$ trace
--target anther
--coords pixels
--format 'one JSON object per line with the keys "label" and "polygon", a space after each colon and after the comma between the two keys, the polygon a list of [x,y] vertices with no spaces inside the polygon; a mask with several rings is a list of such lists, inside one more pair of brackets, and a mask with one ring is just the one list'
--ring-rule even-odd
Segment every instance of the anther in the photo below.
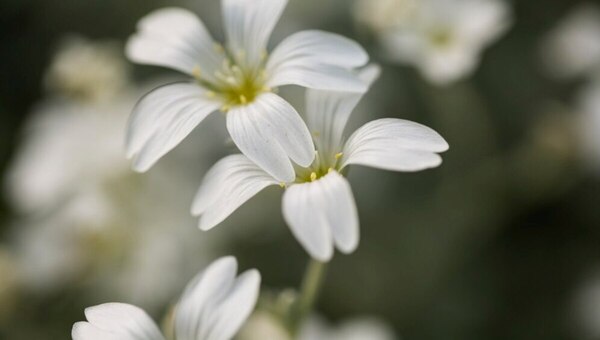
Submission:
{"label": "anther", "polygon": [[341,158],[343,155],[343,154],[341,151],[340,153],[336,153],[335,155],[335,159],[337,160]]}
{"label": "anther", "polygon": [[315,181],[317,179],[317,175],[316,172],[312,172],[310,175],[310,179],[311,181]]}
{"label": "anther", "polygon": [[286,188],[286,183],[284,182],[280,182],[279,184],[281,188]]}
{"label": "anther", "polygon": [[240,101],[242,104],[246,104],[247,103],[247,99],[245,95],[243,95],[243,94],[239,96]]}
{"label": "anther", "polygon": [[229,105],[223,105],[220,110],[225,113],[229,111],[230,107]]}

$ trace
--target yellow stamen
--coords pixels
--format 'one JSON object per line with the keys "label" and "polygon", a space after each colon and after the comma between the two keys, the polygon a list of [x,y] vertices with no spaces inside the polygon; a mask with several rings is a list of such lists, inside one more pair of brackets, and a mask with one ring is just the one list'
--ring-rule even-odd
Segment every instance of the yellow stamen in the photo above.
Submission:
{"label": "yellow stamen", "polygon": [[281,188],[286,188],[286,183],[284,182],[280,182],[279,184]]}
{"label": "yellow stamen", "polygon": [[247,99],[245,95],[244,96],[243,94],[239,96],[240,102],[243,105],[247,103]]}
{"label": "yellow stamen", "polygon": [[334,171],[334,169],[330,167],[329,169],[328,167],[328,173],[332,173],[330,172]]}
{"label": "yellow stamen", "polygon": [[223,105],[220,110],[225,113],[229,111],[230,107],[229,105]]}
{"label": "yellow stamen", "polygon": [[317,175],[316,172],[312,172],[310,175],[310,179],[311,181],[315,181],[317,179]]}
{"label": "yellow stamen", "polygon": [[338,160],[343,156],[343,153],[341,152],[336,154],[335,155],[335,159]]}

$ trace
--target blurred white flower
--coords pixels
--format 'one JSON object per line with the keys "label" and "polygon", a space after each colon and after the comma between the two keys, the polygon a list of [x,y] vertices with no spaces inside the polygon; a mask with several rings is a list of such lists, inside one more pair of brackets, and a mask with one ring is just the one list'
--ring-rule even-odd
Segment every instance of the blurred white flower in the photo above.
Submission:
{"label": "blurred white flower", "polygon": [[128,166],[122,150],[122,133],[126,119],[126,113],[136,100],[134,96],[125,96],[108,103],[88,104],[63,100],[56,100],[44,103],[39,106],[25,126],[23,141],[8,175],[7,188],[16,208],[25,213],[50,209],[62,199],[73,195],[79,190],[128,174]]}
{"label": "blurred white flower", "polygon": [[[312,165],[306,168],[296,167],[296,178],[292,181],[281,183],[243,155],[231,155],[220,160],[206,175],[192,205],[192,214],[200,217],[199,227],[204,230],[213,228],[249,199],[268,186],[273,185],[286,186],[282,207],[284,217],[296,238],[312,257],[321,261],[329,261],[333,255],[334,246],[344,253],[354,252],[359,243],[359,226],[356,206],[349,183],[342,175],[344,168],[351,164],[355,164],[395,171],[416,171],[439,166],[442,160],[438,153],[449,149],[446,141],[433,130],[417,123],[399,119],[380,119],[367,123],[356,131],[345,141],[343,133],[350,114],[363,94],[325,91],[309,90],[306,97],[307,123],[313,134],[317,155]],[[368,84],[372,83],[379,75],[379,67],[372,66],[362,70],[359,76]]]}
{"label": "blurred white flower", "polygon": [[589,74],[600,66],[600,9],[596,4],[590,3],[586,3],[580,5],[570,12],[548,35],[543,42],[541,50],[541,56],[548,72],[553,76],[566,78]]}
{"label": "blurred white flower", "polygon": [[[56,90],[50,98],[41,103],[26,124],[22,144],[17,151],[5,178],[9,201],[18,213],[12,237],[26,288],[41,291],[53,290],[72,284],[82,285],[95,295],[112,295],[152,308],[161,307],[184,283],[183,278],[196,271],[220,244],[217,240],[195,235],[194,221],[187,213],[186,207],[194,192],[189,183],[196,180],[196,171],[207,166],[187,164],[185,169],[166,162],[145,177],[131,172],[123,147],[123,137],[127,116],[141,92],[126,81],[123,87],[110,97],[81,97]],[[94,43],[87,43],[77,62],[85,70],[85,57],[90,57],[89,66],[93,68],[98,57],[93,51]],[[85,82],[95,80],[82,70],[83,79],[72,79],[69,83],[84,87],[94,88]],[[76,77],[77,73],[53,71],[58,79]],[[156,267],[163,268],[164,276],[155,280]],[[103,53],[106,44],[100,43],[98,54]],[[55,63],[64,64],[68,61],[56,57]],[[53,65],[50,70],[62,69]],[[78,93],[73,87],[68,90]]]}
{"label": "blurred white flower", "polygon": [[50,92],[90,101],[97,100],[109,100],[118,95],[125,87],[128,81],[129,69],[118,48],[116,43],[110,42],[92,42],[78,36],[73,36],[65,39],[54,57],[52,64],[45,77],[45,84]]}
{"label": "blurred white flower", "polygon": [[365,25],[371,29],[376,33],[382,33],[386,30],[404,25],[410,22],[411,16],[417,8],[418,0],[380,0],[376,1],[368,0],[357,0],[354,5],[353,10],[353,14],[356,20],[361,24]]}
{"label": "blurred white flower", "polygon": [[268,312],[258,310],[253,313],[237,335],[236,340],[251,340],[258,339],[281,340],[292,340],[287,329],[283,325],[274,315]]}
{"label": "blurred white flower", "polygon": [[[336,327],[330,325],[323,319],[317,316],[312,316],[305,322],[298,335],[297,340],[394,340],[398,338],[392,328],[377,318],[371,317],[362,317],[345,320]],[[238,340],[270,339],[268,340],[293,340],[288,332],[277,319],[270,314],[265,312],[255,312],[250,318],[237,337]]]}
{"label": "blurred white flower", "polygon": [[579,143],[581,155],[581,159],[593,170],[600,173],[600,77],[597,77],[581,91],[578,100],[579,117],[577,122]]}
{"label": "blurred white flower", "polygon": [[[387,15],[381,18],[378,24],[374,16],[368,20],[358,15],[358,20],[365,22],[374,30],[389,57],[398,62],[415,66],[426,79],[436,84],[443,85],[456,81],[471,74],[479,64],[482,50],[501,36],[511,24],[510,11],[507,3],[501,0],[424,0],[413,2],[405,0],[396,0],[396,6],[402,9],[394,12],[390,9]],[[375,15],[381,12],[379,1],[368,1],[361,4],[358,8],[378,6],[368,11]],[[391,14],[397,12],[397,17]]]}
{"label": "blurred white flower", "polygon": [[[175,336],[179,340],[229,340],[236,334],[253,310],[259,294],[260,280],[260,273],[254,269],[248,270],[236,277],[237,273],[237,261],[232,257],[224,257],[214,262],[204,271],[191,280],[184,292],[176,308],[174,319]],[[73,325],[72,336],[74,340],[118,339],[123,340],[165,340],[158,327],[142,309],[132,305],[120,303],[108,303],[88,308],[85,311],[87,322],[78,322]]]}
{"label": "blurred white flower", "polygon": [[357,318],[346,320],[337,327],[333,327],[329,325],[321,318],[313,317],[306,322],[298,337],[299,340],[390,340],[398,339],[391,327],[376,318],[370,317]]}
{"label": "blurred white flower", "polygon": [[286,38],[268,56],[266,43],[288,0],[221,0],[226,39],[226,47],[216,44],[201,21],[192,13],[183,9],[171,8],[159,10],[148,15],[139,22],[138,31],[128,42],[127,55],[135,62],[169,67],[195,77],[191,81],[166,85],[151,92],[141,100],[133,112],[128,129],[127,155],[134,158],[134,168],[139,171],[146,171],[160,158],[176,146],[202,121],[211,113],[219,110],[227,113],[227,128],[233,141],[244,154],[280,181],[291,181],[294,177],[292,161],[303,166],[309,166],[314,158],[314,149],[308,129],[294,108],[274,92],[276,87],[284,85],[299,85],[304,87],[330,90],[363,91],[366,86],[349,70],[367,64],[367,53],[355,42],[335,34],[318,31],[301,31]]}

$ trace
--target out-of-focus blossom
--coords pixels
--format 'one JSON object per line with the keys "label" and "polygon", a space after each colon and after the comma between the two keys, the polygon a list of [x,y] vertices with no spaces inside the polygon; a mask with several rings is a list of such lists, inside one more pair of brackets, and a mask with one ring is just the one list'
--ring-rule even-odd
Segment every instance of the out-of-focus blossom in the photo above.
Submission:
{"label": "out-of-focus blossom", "polygon": [[302,340],[363,340],[367,339],[372,340],[393,340],[398,339],[392,328],[383,322],[373,317],[366,317],[362,318],[357,318],[346,320],[337,326],[332,326],[328,324],[323,319],[317,318],[311,318],[302,329],[298,338]]}
{"label": "out-of-focus blossom", "polygon": [[294,108],[274,92],[275,88],[284,85],[299,85],[304,87],[330,90],[363,91],[366,87],[350,70],[365,65],[369,59],[367,53],[354,41],[335,34],[318,31],[301,31],[286,38],[268,55],[266,47],[273,29],[287,4],[287,0],[222,0],[222,11],[227,42],[225,46],[216,44],[201,21],[192,13],[183,9],[171,8],[159,10],[148,15],[139,22],[138,31],[128,42],[127,53],[131,60],[140,63],[169,67],[195,77],[192,81],[166,85],[151,92],[141,100],[134,110],[129,124],[127,142],[127,154],[134,159],[134,168],[139,171],[146,171],[159,159],[176,146],[211,113],[219,110],[227,113],[227,128],[233,141],[246,156],[280,181],[291,181],[294,177],[293,162],[307,167],[314,160],[314,149],[308,129]]}
{"label": "out-of-focus blossom", "polygon": [[581,155],[582,160],[591,168],[600,173],[600,77],[595,79],[581,91],[578,100],[579,117],[577,126]]}
{"label": "out-of-focus blossom", "polygon": [[[376,318],[372,317],[360,317],[345,320],[337,326],[333,326],[329,324],[323,319],[316,316],[312,316],[303,325],[296,339],[299,340],[394,340],[398,339],[393,329],[388,325]],[[273,340],[291,340],[293,339],[288,332],[276,318],[269,314],[264,312],[257,312],[252,315],[236,339],[241,340],[266,339]]]}
{"label": "out-of-focus blossom", "polygon": [[[236,277],[237,273],[237,261],[232,257],[224,257],[214,262],[204,271],[191,280],[184,292],[176,308],[174,319],[174,327],[176,338],[180,340],[229,340],[236,334],[253,310],[259,294],[260,280],[260,273],[254,269],[248,270]],[[85,309],[86,322],[78,322],[73,326],[72,335],[74,340],[89,340],[110,339],[133,340],[165,340],[158,327],[142,309],[132,305],[120,303],[108,303]]]}
{"label": "out-of-focus blossom", "polygon": [[135,103],[135,96],[126,96],[112,102],[90,104],[75,102],[68,100],[53,100],[39,105],[26,125],[23,136],[23,143],[7,176],[7,186],[15,208],[24,213],[37,212],[50,209],[55,205],[77,192],[127,174],[128,166],[122,150],[122,135],[128,109]]}
{"label": "out-of-focus blossom", "polygon": [[289,332],[277,318],[271,313],[258,310],[252,314],[248,321],[240,331],[236,339],[237,340],[250,340],[259,339],[282,340],[292,340]]}
{"label": "out-of-focus blossom", "polygon": [[409,24],[412,19],[412,16],[416,11],[419,0],[381,0],[377,1],[363,0],[359,0],[354,3],[353,14],[356,20],[361,24],[365,25],[374,31],[374,33],[383,33],[391,28],[400,27]]}
{"label": "out-of-focus blossom", "polygon": [[[357,4],[356,16],[358,20],[370,26],[374,31],[383,46],[388,57],[397,62],[415,66],[425,78],[436,84],[443,85],[456,81],[471,74],[479,64],[483,49],[499,38],[509,28],[511,20],[509,6],[502,0],[424,0],[418,1],[400,0],[373,1],[365,0]],[[383,12],[387,12],[383,17],[377,17]]]}
{"label": "out-of-focus blossom", "polygon": [[[168,163],[145,176],[132,173],[123,148],[123,137],[127,116],[137,100],[140,91],[124,79],[112,95],[92,95],[96,91],[103,93],[109,90],[86,82],[103,82],[102,76],[94,73],[86,74],[84,65],[94,67],[99,55],[117,53],[105,51],[106,44],[100,43],[98,53],[93,53],[95,43],[81,42],[84,47],[67,44],[68,51],[59,55],[51,69],[56,82],[54,96],[42,102],[26,124],[22,145],[17,151],[6,178],[8,197],[18,214],[13,236],[25,286],[30,289],[51,290],[71,284],[82,284],[98,295],[110,294],[152,308],[161,306],[184,284],[183,279],[206,261],[218,242],[208,242],[202,237],[194,237],[193,219],[188,216],[186,195],[193,196],[189,184],[196,179],[191,173]],[[81,68],[82,79],[77,79],[78,74],[67,67],[74,57]],[[122,60],[107,73],[122,73]],[[156,267],[162,268],[164,276],[155,279]],[[77,95],[83,91],[91,95],[84,97]],[[62,81],[70,86],[61,87]]]}
{"label": "out-of-focus blossom", "polygon": [[548,72],[554,76],[566,78],[589,74],[600,66],[600,8],[596,5],[591,3],[587,3],[578,6],[559,23],[548,35],[543,42],[541,50],[541,55]]}
{"label": "out-of-focus blossom", "polygon": [[[282,183],[271,176],[243,155],[231,155],[218,162],[207,174],[193,202],[192,211],[193,215],[201,215],[199,225],[201,229],[208,230],[220,223],[249,199],[268,186],[279,185],[286,187],[282,203],[283,215],[295,237],[312,257],[321,261],[329,261],[333,255],[334,247],[344,253],[351,253],[357,248],[359,241],[359,226],[357,210],[349,182],[342,175],[347,165],[355,164],[395,171],[417,171],[440,166],[442,159],[438,153],[448,150],[447,142],[432,129],[416,123],[399,119],[380,119],[367,123],[345,140],[343,133],[350,114],[361,98],[362,94],[327,91],[309,90],[306,97],[307,123],[312,132],[317,151],[315,162],[307,168],[296,167],[296,180]],[[360,77],[370,85],[379,75],[379,67],[373,66],[361,70]]]}
{"label": "out-of-focus blossom", "polygon": [[61,95],[66,95],[86,101],[105,100],[111,99],[127,86],[129,71],[128,66],[117,48],[117,44],[112,42],[100,43],[93,43],[81,37],[74,36],[65,40],[55,56],[52,64],[45,77],[45,85],[49,91]]}

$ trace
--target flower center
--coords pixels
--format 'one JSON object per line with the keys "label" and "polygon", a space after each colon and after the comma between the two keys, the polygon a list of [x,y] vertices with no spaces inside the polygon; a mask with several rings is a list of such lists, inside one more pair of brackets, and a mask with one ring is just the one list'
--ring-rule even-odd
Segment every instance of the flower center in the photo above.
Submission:
{"label": "flower center", "polygon": [[224,51],[222,47],[214,47],[223,55],[223,60],[220,68],[214,71],[211,77],[204,77],[200,69],[196,68],[193,73],[197,81],[204,87],[210,89],[206,94],[210,97],[217,97],[221,99],[223,103],[222,111],[226,112],[233,107],[250,103],[262,93],[273,91],[266,85],[267,77],[265,72],[264,61],[267,55],[256,65],[249,65],[245,60],[245,53],[243,50],[238,52],[235,56]]}
{"label": "flower center", "polygon": [[429,33],[429,37],[433,45],[440,47],[446,47],[450,45],[452,43],[453,39],[453,35],[451,30],[444,28],[438,28],[433,30]]}
{"label": "flower center", "polygon": [[315,160],[311,166],[307,168],[296,168],[296,178],[295,183],[301,183],[312,182],[319,179],[323,177],[332,171],[336,171],[340,172],[340,167],[341,165],[339,161],[343,155],[342,153],[338,153],[328,159],[322,158],[318,151]]}

